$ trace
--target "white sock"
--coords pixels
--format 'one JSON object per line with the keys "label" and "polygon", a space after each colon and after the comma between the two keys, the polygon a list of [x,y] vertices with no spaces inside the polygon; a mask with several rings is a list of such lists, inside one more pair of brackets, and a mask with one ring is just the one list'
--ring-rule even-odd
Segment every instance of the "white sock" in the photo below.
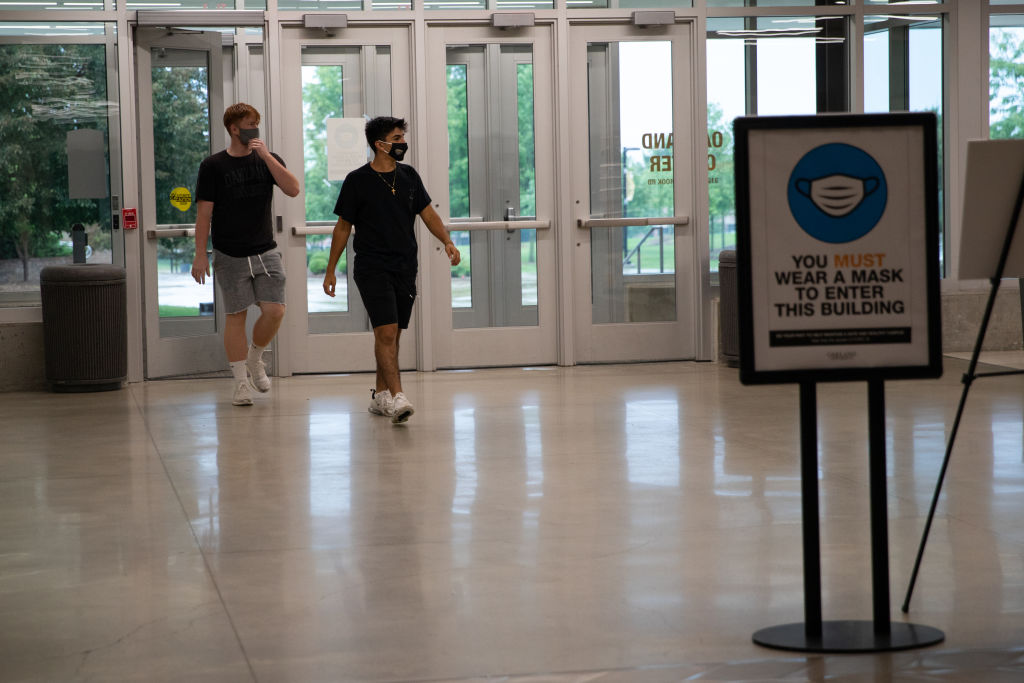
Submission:
{"label": "white sock", "polygon": [[236,382],[247,380],[247,374],[246,361],[242,360],[243,361],[235,361],[229,363],[232,372],[233,378]]}
{"label": "white sock", "polygon": [[262,357],[262,355],[266,348],[266,346],[257,346],[253,344],[249,346],[248,355],[248,359],[254,361],[260,360]]}

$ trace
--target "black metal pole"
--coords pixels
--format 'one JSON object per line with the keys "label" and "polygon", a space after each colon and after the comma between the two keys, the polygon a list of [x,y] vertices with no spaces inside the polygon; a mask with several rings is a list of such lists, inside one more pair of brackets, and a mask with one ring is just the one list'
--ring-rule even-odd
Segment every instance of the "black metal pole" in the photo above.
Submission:
{"label": "black metal pole", "polygon": [[877,379],[868,381],[869,443],[869,464],[871,520],[874,630],[876,635],[890,635],[891,629],[887,513],[886,442],[884,381]]}
{"label": "black metal pole", "polygon": [[803,526],[803,551],[805,606],[805,634],[808,639],[820,639],[823,633],[821,587],[819,513],[818,499],[816,385],[812,382],[800,382],[801,465],[801,479]]}
{"label": "black metal pole", "polygon": [[915,587],[923,557],[925,546],[928,539],[952,452],[968,393],[974,376],[968,374],[963,377],[964,386],[947,445],[943,461],[928,513],[905,598],[901,608],[903,613],[908,613],[910,601]]}

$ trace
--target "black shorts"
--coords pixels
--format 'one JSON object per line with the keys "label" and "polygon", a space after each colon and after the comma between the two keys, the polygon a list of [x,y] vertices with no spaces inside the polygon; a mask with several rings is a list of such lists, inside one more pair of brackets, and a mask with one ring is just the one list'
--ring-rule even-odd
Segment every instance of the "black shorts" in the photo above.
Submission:
{"label": "black shorts", "polygon": [[398,272],[360,268],[354,270],[353,277],[370,320],[372,328],[397,323],[400,329],[407,329],[409,324],[416,295],[416,271]]}

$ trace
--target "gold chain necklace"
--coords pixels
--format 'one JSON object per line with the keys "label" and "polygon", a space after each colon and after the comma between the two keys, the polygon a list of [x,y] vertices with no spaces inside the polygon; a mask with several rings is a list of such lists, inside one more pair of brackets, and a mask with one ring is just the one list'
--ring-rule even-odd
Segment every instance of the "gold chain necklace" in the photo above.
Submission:
{"label": "gold chain necklace", "polygon": [[390,189],[392,194],[394,195],[396,194],[397,172],[397,165],[393,173],[393,180],[389,183],[381,173],[374,170],[377,175],[385,184]]}

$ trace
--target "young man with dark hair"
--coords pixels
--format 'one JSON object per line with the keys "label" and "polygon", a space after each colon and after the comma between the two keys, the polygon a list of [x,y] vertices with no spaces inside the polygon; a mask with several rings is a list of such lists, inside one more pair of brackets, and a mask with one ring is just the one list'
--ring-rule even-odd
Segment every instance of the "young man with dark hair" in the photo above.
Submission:
{"label": "young man with dark hair", "polygon": [[376,386],[371,391],[370,413],[391,417],[393,423],[404,423],[414,412],[414,408],[402,390],[398,359],[400,331],[407,329],[416,295],[417,249],[414,228],[415,219],[418,214],[429,230],[443,245],[452,266],[457,265],[461,257],[436,211],[418,173],[412,166],[400,163],[409,147],[405,139],[406,120],[392,117],[376,117],[366,124],[366,139],[375,154],[373,160],[348,174],[342,185],[334,211],[339,217],[333,232],[329,259],[323,285],[328,296],[335,296],[336,279],[335,269],[355,226],[353,276],[373,328],[376,366]]}
{"label": "young man with dark hair", "polygon": [[[250,387],[261,393],[269,392],[271,385],[261,356],[280,328],[285,309],[285,276],[281,255],[273,238],[271,208],[274,184],[292,198],[300,192],[299,180],[286,168],[282,159],[269,151],[259,136],[260,115],[252,105],[237,103],[227,108],[222,120],[230,135],[230,147],[206,158],[200,165],[196,189],[197,213],[195,232],[195,253],[191,274],[201,285],[211,273],[207,254],[207,238],[212,235],[214,273],[226,311],[224,346],[232,373],[234,390],[232,404],[239,406],[253,405]],[[247,308],[256,303],[262,311],[253,328],[252,345],[248,344],[245,328]]]}

